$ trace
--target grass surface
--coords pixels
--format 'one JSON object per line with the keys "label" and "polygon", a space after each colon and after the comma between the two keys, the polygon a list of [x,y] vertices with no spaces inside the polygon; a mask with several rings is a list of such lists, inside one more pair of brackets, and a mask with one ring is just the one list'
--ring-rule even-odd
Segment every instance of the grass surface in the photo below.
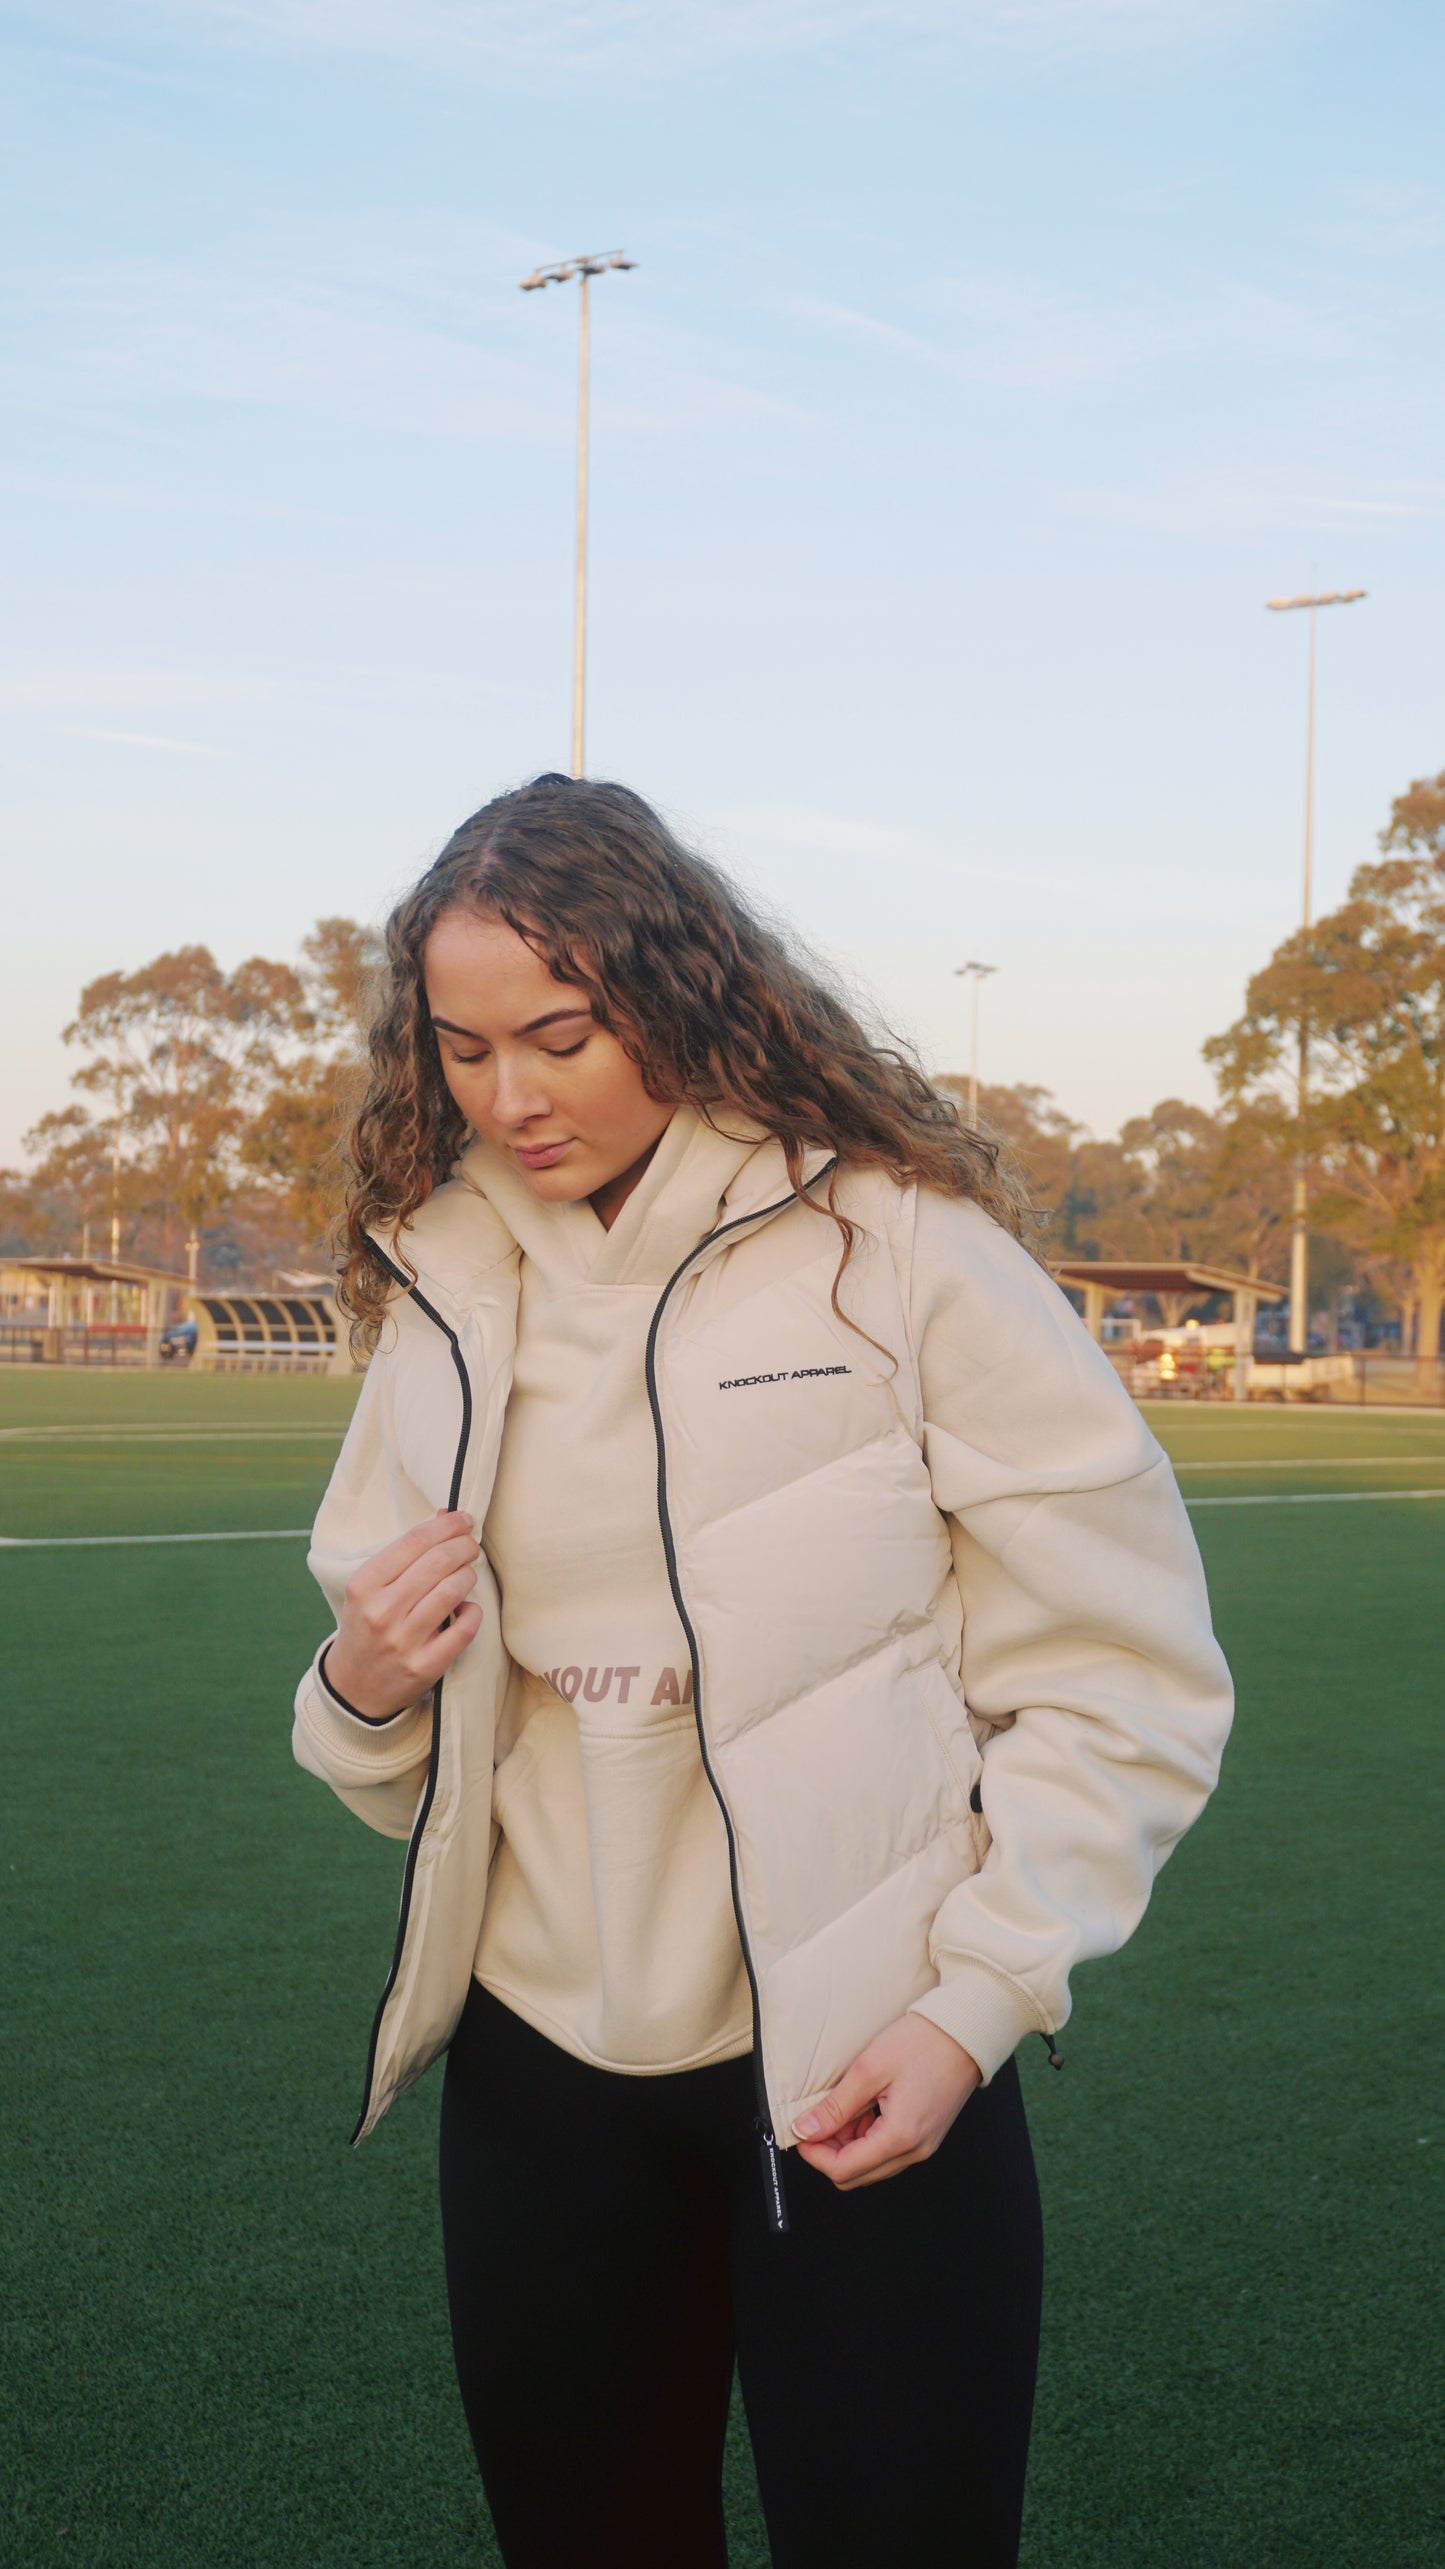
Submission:
{"label": "grass surface", "polygon": [[[344,2147],[393,1921],[401,1858],[290,1764],[286,1708],[323,1617],[297,1542],[0,1550],[8,1693],[4,2209],[9,2267],[0,2432],[4,2560],[90,2569],[457,2569],[494,2560],[450,2375],[434,2197],[435,2076],[354,2156]],[[1062,2077],[1024,2048],[1051,2247],[1044,2368],[1024,2559],[1028,2569],[1431,2569],[1445,2557],[1445,2521],[1429,2480],[1438,2308],[1439,1597],[1445,1499],[1293,1504],[1305,1492],[1445,1487],[1445,1420],[1182,1408],[1155,1411],[1190,1499],[1286,1501],[1202,1506],[1196,1518],[1242,1705],[1221,1794],[1165,1873],[1148,1921],[1121,1958],[1080,1974]],[[47,1376],[0,1374],[0,1531],[11,1538],[305,1525],[352,1395],[329,1381]],[[767,2569],[745,2447],[729,2463],[734,2569]]]}

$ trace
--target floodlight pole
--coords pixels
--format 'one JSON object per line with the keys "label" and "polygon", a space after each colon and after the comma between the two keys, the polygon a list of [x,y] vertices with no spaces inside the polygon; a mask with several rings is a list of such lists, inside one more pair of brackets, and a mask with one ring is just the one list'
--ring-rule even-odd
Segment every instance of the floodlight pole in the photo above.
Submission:
{"label": "floodlight pole", "polygon": [[[1308,1099],[1309,1044],[1307,1020],[1302,1014],[1298,1034],[1297,1109],[1299,1144],[1294,1163],[1290,1268],[1289,1339],[1290,1351],[1305,1354],[1308,1346],[1308,1168],[1305,1144],[1305,1127]],[[1304,826],[1302,922],[1307,931],[1313,922],[1313,869],[1316,619],[1319,608],[1356,602],[1368,593],[1360,589],[1274,598],[1265,602],[1270,612],[1309,611],[1306,768]]]}
{"label": "floodlight pole", "polygon": [[590,254],[535,270],[520,283],[520,291],[533,291],[577,277],[579,284],[579,361],[571,765],[571,774],[578,779],[584,774],[587,591],[589,406],[590,388],[590,279],[609,270],[628,270],[636,265],[619,250],[603,254]]}
{"label": "floodlight pole", "polygon": [[587,540],[590,350],[590,271],[584,267],[579,278],[579,356],[573,678],[572,709],[571,772],[575,779],[584,775],[587,584]]}
{"label": "floodlight pole", "polygon": [[981,981],[996,971],[997,967],[971,959],[964,966],[955,968],[955,976],[970,979],[972,987],[970,1070],[968,1084],[968,1119],[971,1127],[976,1128],[978,1116],[979,1018],[979,997]]}
{"label": "floodlight pole", "polygon": [[[118,1263],[120,1251],[120,1185],[123,1118],[123,1078],[121,1064],[117,1061],[114,1077],[114,1125],[112,1141],[111,1178],[110,1258],[113,1267]],[[113,1279],[111,1290],[112,1322],[119,1321],[118,1284]]]}

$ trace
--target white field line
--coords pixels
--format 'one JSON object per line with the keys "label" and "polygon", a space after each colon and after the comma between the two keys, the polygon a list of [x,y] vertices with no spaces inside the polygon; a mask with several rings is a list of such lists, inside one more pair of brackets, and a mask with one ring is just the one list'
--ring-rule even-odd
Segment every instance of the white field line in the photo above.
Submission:
{"label": "white field line", "polygon": [[1292,1471],[1301,1469],[1416,1468],[1423,1462],[1427,1468],[1445,1467],[1445,1449],[1437,1455],[1428,1453],[1372,1456],[1334,1455],[1287,1458],[1212,1459],[1192,1461],[1174,1457],[1175,1472],[1229,1472]]}
{"label": "white field line", "polygon": [[[310,1540],[311,1528],[144,1534],[107,1534],[77,1537],[18,1538],[0,1536],[0,1549],[74,1548],[159,1545],[239,1541]],[[1445,1499],[1445,1488],[1385,1491],[1236,1494],[1205,1497],[1186,1502],[1189,1511],[1210,1507],[1387,1502],[1397,1500]]]}
{"label": "white field line", "polygon": [[217,1442],[245,1440],[324,1438],[339,1442],[346,1432],[345,1426],[302,1425],[282,1427],[270,1426],[175,1428],[143,1426],[90,1427],[60,1426],[18,1427],[0,1429],[0,1442],[58,1439],[85,1441],[112,1441]]}
{"label": "white field line", "polygon": [[1231,1404],[1220,1404],[1220,1418],[1187,1414],[1188,1405],[1177,1401],[1144,1400],[1135,1403],[1142,1412],[1172,1419],[1182,1429],[1194,1428],[1202,1432],[1226,1418],[1232,1428],[1246,1423],[1261,1429],[1278,1428],[1286,1418],[1291,1426],[1304,1426],[1307,1421],[1368,1428],[1378,1420],[1396,1418],[1413,1420],[1418,1426],[1438,1417],[1445,1426],[1445,1412],[1435,1403],[1329,1403],[1310,1408],[1259,1402],[1240,1409]]}
{"label": "white field line", "polygon": [[1406,1500],[1445,1499],[1445,1488],[1415,1488],[1417,1489],[1253,1494],[1225,1494],[1201,1497],[1184,1501],[1189,1513],[1204,1508],[1246,1506],[1254,1507],[1300,1504],[1372,1503]]}
{"label": "white field line", "polygon": [[311,1528],[298,1529],[234,1530],[215,1532],[190,1532],[147,1534],[104,1534],[79,1537],[18,1538],[0,1536],[0,1549],[72,1548],[209,1543],[237,1541],[310,1540]]}

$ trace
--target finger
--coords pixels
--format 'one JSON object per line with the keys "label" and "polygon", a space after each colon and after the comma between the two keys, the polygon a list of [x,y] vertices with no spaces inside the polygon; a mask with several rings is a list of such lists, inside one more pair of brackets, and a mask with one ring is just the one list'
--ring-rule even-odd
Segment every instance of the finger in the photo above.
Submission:
{"label": "finger", "polygon": [[[362,1650],[404,1655],[408,1646],[428,1638],[439,1627],[455,1597],[432,1603],[446,1576],[478,1558],[473,1538],[460,1535],[444,1546],[436,1546],[406,1571],[402,1579],[388,1586],[359,1591],[353,1586],[348,1588],[344,1619]],[[475,1578],[470,1575],[459,1595],[468,1594]]]}
{"label": "finger", "polygon": [[437,1588],[459,1570],[475,1564],[480,1557],[480,1548],[471,1534],[458,1533],[434,1545],[370,1600],[376,1616],[385,1627],[395,1630],[411,1616]]}
{"label": "finger", "polygon": [[484,1620],[482,1607],[475,1604],[465,1604],[459,1607],[446,1629],[438,1633],[417,1659],[419,1695],[430,1689],[449,1668],[476,1636]]}
{"label": "finger", "polygon": [[920,2163],[921,2154],[916,2153],[893,2160],[854,2178],[842,2177],[833,2172],[833,2181],[838,2192],[845,2193],[863,2190],[895,2179],[909,2168]]}
{"label": "finger", "polygon": [[876,2117],[876,2108],[871,2108],[840,2127],[837,2132],[817,2141],[798,2144],[800,2151],[811,2156],[812,2163],[832,2169],[840,2152],[871,2129]]}
{"label": "finger", "polygon": [[470,1536],[474,1531],[474,1518],[467,1512],[454,1509],[439,1510],[398,1538],[375,1557],[378,1563],[386,1565],[388,1579],[393,1578],[413,1560],[423,1557],[432,1547],[460,1536]]}
{"label": "finger", "polygon": [[349,1584],[366,1592],[389,1584],[440,1542],[472,1534],[473,1519],[459,1511],[440,1511],[377,1551],[362,1565]]}
{"label": "finger", "polygon": [[477,1573],[474,1565],[464,1565],[439,1582],[420,1600],[401,1624],[399,1630],[394,1626],[394,1647],[406,1654],[425,1645],[458,1607],[470,1598],[476,1585]]}
{"label": "finger", "polygon": [[832,2143],[824,2145],[836,2151],[860,2138],[871,2129],[877,2117],[877,2108],[871,2108],[848,2124],[842,2127]]}
{"label": "finger", "polygon": [[800,2143],[836,2138],[843,2126],[850,2123],[876,2101],[884,2082],[866,2050],[854,2062],[831,2090],[802,2116],[794,2119],[794,2138]]}
{"label": "finger", "polygon": [[843,2191],[897,2173],[923,2156],[923,2150],[911,2141],[905,2143],[890,2126],[886,2117],[879,2115],[859,2138],[832,2149],[815,2150],[803,2145],[801,2153]]}

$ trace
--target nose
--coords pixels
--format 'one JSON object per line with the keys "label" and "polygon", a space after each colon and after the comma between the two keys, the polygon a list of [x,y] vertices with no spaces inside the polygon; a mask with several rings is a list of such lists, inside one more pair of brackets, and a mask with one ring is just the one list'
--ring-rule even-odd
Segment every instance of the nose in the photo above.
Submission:
{"label": "nose", "polygon": [[496,1058],[495,1084],[492,1101],[492,1116],[498,1124],[510,1130],[519,1129],[527,1123],[550,1112],[551,1099],[538,1083],[535,1071],[524,1056],[509,1059],[500,1052]]}

